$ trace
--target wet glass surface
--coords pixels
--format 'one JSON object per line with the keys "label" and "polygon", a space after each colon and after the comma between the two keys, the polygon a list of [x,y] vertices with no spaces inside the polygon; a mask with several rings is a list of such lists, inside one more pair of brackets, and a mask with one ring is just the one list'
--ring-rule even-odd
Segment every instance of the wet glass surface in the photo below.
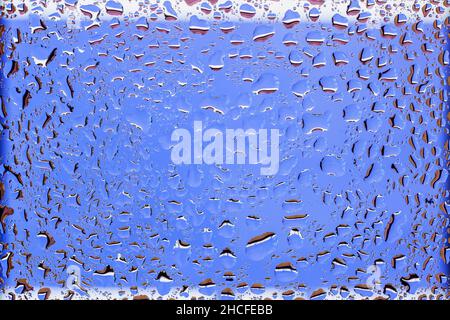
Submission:
{"label": "wet glass surface", "polygon": [[[95,2],[68,0],[61,2],[5,3],[1,25],[2,47],[1,135],[2,159],[0,275],[0,298],[8,299],[85,298],[177,298],[240,299],[244,298],[309,299],[411,298],[448,299],[448,271],[450,260],[448,201],[448,63],[448,1],[328,1],[278,2],[203,1]],[[192,159],[192,164],[174,163],[172,133],[181,127],[196,136],[195,123],[219,133],[229,130],[278,130],[279,163],[274,173],[262,174],[263,163],[206,163]]]}

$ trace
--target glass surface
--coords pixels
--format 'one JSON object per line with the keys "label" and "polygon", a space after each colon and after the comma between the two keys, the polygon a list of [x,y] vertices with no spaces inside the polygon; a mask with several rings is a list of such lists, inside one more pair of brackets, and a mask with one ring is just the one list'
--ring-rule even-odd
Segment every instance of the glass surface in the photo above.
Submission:
{"label": "glass surface", "polygon": [[112,299],[116,298],[293,299],[448,299],[448,274],[450,259],[448,203],[448,86],[449,82],[448,1],[195,1],[66,1],[3,2],[1,29],[1,155],[2,173],[1,198],[0,295],[1,299]]}

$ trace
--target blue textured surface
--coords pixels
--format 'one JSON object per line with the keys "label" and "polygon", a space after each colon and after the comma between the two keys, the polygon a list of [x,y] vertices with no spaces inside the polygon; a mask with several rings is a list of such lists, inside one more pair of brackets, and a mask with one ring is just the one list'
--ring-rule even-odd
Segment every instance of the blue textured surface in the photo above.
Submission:
{"label": "blue textured surface", "polygon": [[[446,75],[449,58],[444,30],[425,22],[418,26],[386,24],[377,29],[362,23],[342,29],[327,23],[301,23],[289,29],[280,22],[203,22],[211,29],[205,34],[194,33],[189,22],[150,22],[148,29],[142,28],[142,18],[112,27],[112,21],[101,22],[97,28],[67,27],[66,21],[42,20],[32,13],[26,20],[5,20],[3,66],[2,117],[3,179],[5,194],[1,202],[15,212],[7,216],[3,207],[2,259],[3,297],[26,296],[37,298],[39,289],[50,288],[57,295],[92,297],[99,293],[104,298],[134,295],[177,297],[207,296],[211,298],[272,297],[336,298],[376,296],[399,298],[406,292],[418,296],[435,287],[437,296],[445,291],[450,251],[446,242],[448,179],[448,143]],[[202,121],[205,128],[280,129],[280,169],[275,176],[261,176],[258,165],[174,165],[170,159],[171,133],[176,128],[192,129],[193,121]],[[77,288],[66,289],[69,266],[79,266],[81,282]],[[261,84],[278,87],[275,93],[255,94]],[[380,283],[374,288],[368,285],[375,269]],[[274,33],[268,40],[253,41],[265,33]],[[236,28],[228,34],[220,30],[230,26]],[[45,29],[33,33],[31,28],[44,25]]]}

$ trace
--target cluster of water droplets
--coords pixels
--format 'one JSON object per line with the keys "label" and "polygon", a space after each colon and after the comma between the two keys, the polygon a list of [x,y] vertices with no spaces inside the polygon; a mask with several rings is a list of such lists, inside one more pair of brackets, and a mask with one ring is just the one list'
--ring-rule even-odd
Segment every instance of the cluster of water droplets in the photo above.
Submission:
{"label": "cluster of water droplets", "polygon": [[[292,7],[270,1],[144,1],[133,12],[127,9],[128,2],[106,1],[100,5],[73,0],[51,3],[4,3],[4,16],[0,26],[2,66],[1,121],[2,157],[0,279],[2,298],[154,298],[158,297],[219,298],[349,299],[362,297],[399,299],[407,297],[438,299],[448,298],[446,269],[450,260],[448,233],[448,66],[450,59],[447,45],[448,1],[303,1]],[[171,134],[175,128],[192,128],[193,121],[202,121],[206,128],[280,129],[280,170],[275,176],[261,176],[256,165],[173,165],[170,158]]]}

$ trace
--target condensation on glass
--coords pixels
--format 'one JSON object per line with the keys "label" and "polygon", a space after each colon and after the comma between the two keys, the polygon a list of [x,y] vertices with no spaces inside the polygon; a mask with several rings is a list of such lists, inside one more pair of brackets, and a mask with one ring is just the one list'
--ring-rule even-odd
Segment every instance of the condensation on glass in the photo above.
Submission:
{"label": "condensation on glass", "polygon": [[[187,298],[224,299],[376,299],[448,299],[449,238],[448,131],[449,1],[355,1],[157,1],[128,2],[67,0],[63,1],[4,1],[1,13],[1,183],[0,294],[2,299]],[[171,134],[175,128],[192,128],[194,121],[202,121],[204,128],[277,128],[280,132],[280,165],[277,175],[263,176],[256,165],[174,165],[170,158]]]}

